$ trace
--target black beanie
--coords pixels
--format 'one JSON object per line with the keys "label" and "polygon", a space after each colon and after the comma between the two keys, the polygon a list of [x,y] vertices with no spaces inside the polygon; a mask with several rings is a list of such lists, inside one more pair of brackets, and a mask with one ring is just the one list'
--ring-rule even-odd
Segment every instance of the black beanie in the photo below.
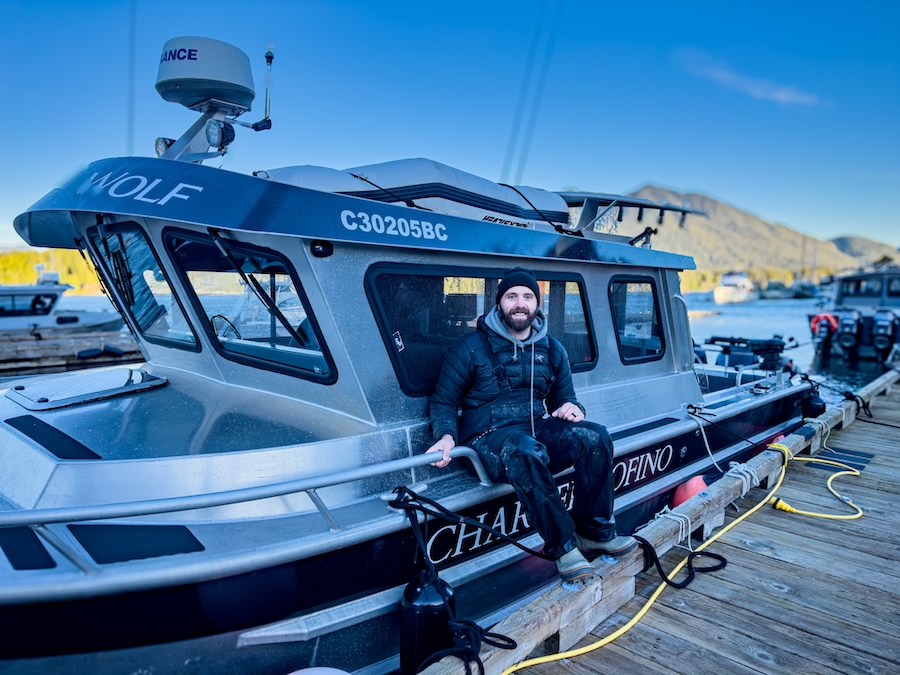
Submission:
{"label": "black beanie", "polygon": [[518,267],[506,272],[503,276],[499,284],[495,300],[495,304],[499,305],[501,299],[506,292],[511,288],[517,286],[525,286],[534,292],[536,298],[540,303],[540,289],[537,280],[532,272],[523,268]]}

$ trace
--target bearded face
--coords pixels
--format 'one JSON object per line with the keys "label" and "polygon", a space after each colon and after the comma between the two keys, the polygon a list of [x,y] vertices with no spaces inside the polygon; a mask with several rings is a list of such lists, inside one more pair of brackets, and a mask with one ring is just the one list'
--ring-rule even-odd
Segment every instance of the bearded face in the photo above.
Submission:
{"label": "bearded face", "polygon": [[531,290],[522,286],[517,286],[510,289],[500,300],[499,309],[501,320],[513,333],[521,333],[529,329],[536,315],[537,307],[537,299]]}

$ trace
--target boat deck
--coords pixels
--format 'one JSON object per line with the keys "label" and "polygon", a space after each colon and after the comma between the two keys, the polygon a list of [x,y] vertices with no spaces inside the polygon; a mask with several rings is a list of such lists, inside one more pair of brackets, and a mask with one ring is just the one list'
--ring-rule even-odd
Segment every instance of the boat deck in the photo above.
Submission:
{"label": "boat deck", "polygon": [[[830,435],[826,444],[838,454],[837,462],[853,456],[862,475],[837,478],[834,487],[864,510],[863,518],[852,520],[821,519],[762,508],[706,549],[724,555],[729,562],[723,571],[699,575],[686,590],[666,589],[637,625],[610,644],[567,661],[538,664],[521,671],[537,675],[568,673],[900,673],[900,387],[888,395],[878,397],[871,403],[872,419],[860,414],[855,423]],[[851,513],[825,489],[831,467],[792,461],[778,495],[796,509],[832,513]],[[614,632],[635,615],[660,583],[654,571],[636,576],[635,596],[573,648],[585,647]],[[742,513],[763,498],[769,489],[753,488],[739,503]],[[677,547],[662,557],[664,569],[671,570],[687,553]],[[827,460],[831,454],[825,449],[816,456]],[[736,511],[728,508],[726,518],[733,519]]]}

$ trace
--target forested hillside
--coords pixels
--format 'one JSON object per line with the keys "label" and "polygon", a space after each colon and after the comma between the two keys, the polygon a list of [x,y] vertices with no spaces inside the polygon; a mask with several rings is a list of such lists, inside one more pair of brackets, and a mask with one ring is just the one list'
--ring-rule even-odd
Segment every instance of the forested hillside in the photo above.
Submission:
{"label": "forested hillside", "polygon": [[93,267],[82,257],[79,251],[67,249],[36,249],[25,248],[4,251],[0,252],[0,284],[9,285],[21,285],[34,283],[37,278],[36,265],[43,264],[48,271],[55,271],[59,273],[62,282],[70,284],[75,288],[68,293],[75,294],[79,293],[96,294],[101,293],[99,282]]}
{"label": "forested hillside", "polygon": [[635,209],[626,210],[625,219],[618,225],[621,234],[638,234],[647,226],[659,229],[653,240],[653,247],[693,256],[698,272],[683,274],[682,285],[685,290],[699,290],[713,287],[722,273],[732,270],[747,271],[752,278],[763,286],[771,279],[789,283],[798,278],[816,278],[856,267],[884,257],[900,260],[900,254],[889,246],[863,238],[854,238],[855,247],[839,248],[834,241],[823,240],[800,233],[783,225],[768,222],[748,212],[701,194],[683,194],[648,185],[631,195],[660,203],[686,204],[707,212],[708,217],[689,215],[683,228],[678,226],[678,218],[670,213],[661,225],[657,225],[655,212],[637,224]]}

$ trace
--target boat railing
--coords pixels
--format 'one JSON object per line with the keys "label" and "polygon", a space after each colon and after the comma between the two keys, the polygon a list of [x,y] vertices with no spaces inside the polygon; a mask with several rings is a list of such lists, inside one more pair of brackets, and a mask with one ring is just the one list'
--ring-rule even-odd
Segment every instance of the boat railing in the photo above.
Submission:
{"label": "boat railing", "polygon": [[[303,492],[307,494],[331,529],[335,531],[341,529],[316,490],[323,488],[367,479],[399,471],[403,471],[427,465],[435,461],[435,455],[423,454],[366,465],[347,470],[266,485],[193,495],[127,502],[58,508],[0,511],[0,528],[43,525],[91,520],[105,520],[194,510],[249,502]],[[489,487],[492,483],[476,452],[469,447],[462,446],[452,449],[451,458],[465,458],[471,462],[481,485]]]}

